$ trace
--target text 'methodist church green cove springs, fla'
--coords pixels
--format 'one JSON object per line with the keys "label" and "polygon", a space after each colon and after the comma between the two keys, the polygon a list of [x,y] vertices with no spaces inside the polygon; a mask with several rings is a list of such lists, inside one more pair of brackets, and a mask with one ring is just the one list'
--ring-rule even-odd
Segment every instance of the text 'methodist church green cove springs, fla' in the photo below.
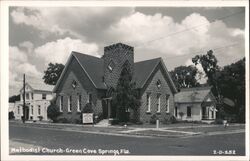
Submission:
{"label": "text 'methodist church green cove springs, fla'", "polygon": [[[93,113],[97,115],[101,113],[104,119],[108,119],[115,118],[117,111],[116,107],[112,107],[112,95],[113,89],[115,89],[123,67],[125,63],[129,64],[130,69],[132,73],[132,81],[135,82],[140,94],[140,100],[141,104],[137,112],[130,109],[130,118],[145,123],[149,122],[152,115],[156,114],[160,121],[163,120],[166,115],[173,115],[179,119],[178,110],[184,111],[183,119],[201,120],[205,118],[215,119],[215,115],[216,109],[210,107],[214,107],[213,100],[214,99],[210,91],[206,89],[209,92],[202,92],[204,96],[199,96],[205,98],[200,98],[197,107],[189,105],[188,102],[182,102],[180,106],[175,101],[175,96],[178,92],[164,63],[162,58],[157,58],[138,62],[134,62],[134,48],[130,46],[121,43],[117,43],[104,48],[104,55],[100,58],[76,52],[72,52],[58,81],[53,90],[56,95],[56,103],[60,110],[61,114],[58,118],[65,118],[70,121],[79,120],[81,115],[81,111],[87,103],[91,103],[93,108]],[[205,91],[202,89],[197,90],[198,96],[200,91]],[[183,97],[185,93],[180,95]]]}

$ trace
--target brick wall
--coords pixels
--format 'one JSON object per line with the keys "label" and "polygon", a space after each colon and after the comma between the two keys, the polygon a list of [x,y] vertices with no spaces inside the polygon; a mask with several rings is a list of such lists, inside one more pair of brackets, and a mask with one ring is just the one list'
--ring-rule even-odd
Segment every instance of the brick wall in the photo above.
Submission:
{"label": "brick wall", "polygon": [[[130,63],[131,67],[131,71],[133,74],[134,68],[134,52],[133,47],[128,46],[120,43],[118,43],[104,48],[104,53],[103,57],[104,61],[104,79],[106,84],[110,87],[111,87],[115,88],[117,84],[118,79],[119,79],[123,64],[127,61]],[[111,72],[108,68],[108,66],[111,61],[112,60],[114,64],[114,67],[112,71]]]}
{"label": "brick wall", "polygon": [[[152,115],[155,114],[159,117],[160,121],[163,121],[165,116],[167,115],[166,108],[167,103],[166,96],[167,95],[169,95],[169,113],[173,115],[174,115],[174,96],[169,86],[169,84],[166,78],[163,73],[165,72],[160,64],[156,67],[156,69],[152,75],[153,75],[146,84],[145,89],[143,89],[143,93],[141,98],[140,117],[140,121],[148,123]],[[146,111],[148,110],[147,103],[147,93],[150,93],[151,101],[151,111],[149,112]],[[159,95],[160,93],[160,111],[161,112],[157,113],[157,95]],[[156,84],[159,79],[161,83],[161,85],[159,89]]]}
{"label": "brick wall", "polygon": [[[101,97],[102,97],[98,90],[97,90],[84,72],[81,68],[81,67],[75,59],[74,56],[68,67],[68,69],[65,73],[64,78],[62,79],[57,91],[56,90],[57,95],[56,102],[57,105],[60,106],[60,96],[63,96],[63,111],[59,118],[66,118],[72,122],[73,122],[77,119],[80,119],[80,112],[77,112],[78,96],[81,95],[81,104],[82,104],[81,108],[83,108],[86,104],[88,99],[88,94],[90,93],[92,94],[93,106],[94,113],[98,114],[98,113],[102,112],[102,106]],[[72,111],[68,113],[68,99],[70,95],[72,98]],[[77,83],[76,89],[72,87],[72,82],[74,81],[78,82]]]}

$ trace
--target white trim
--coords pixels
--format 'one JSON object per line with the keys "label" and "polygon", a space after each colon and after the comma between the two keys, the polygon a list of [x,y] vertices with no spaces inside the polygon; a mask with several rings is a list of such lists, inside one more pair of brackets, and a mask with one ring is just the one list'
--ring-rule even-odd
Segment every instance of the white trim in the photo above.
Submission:
{"label": "white trim", "polygon": [[63,102],[63,96],[58,96],[60,97],[59,100],[59,111],[62,112],[63,112],[62,108]]}
{"label": "white trim", "polygon": [[157,112],[158,114],[161,110],[161,95],[158,95],[157,98]]}
{"label": "white trim", "polygon": [[82,111],[80,109],[80,102],[82,99],[82,97],[80,101],[80,99],[81,95],[78,95],[77,104],[77,112],[78,112]]}
{"label": "white trim", "polygon": [[[166,105],[167,103],[166,113],[169,113],[169,106],[170,98],[170,94],[169,96],[167,95],[166,94],[167,99],[166,97],[167,100]],[[168,96],[168,97],[167,98],[167,96]]]}
{"label": "white trim", "polygon": [[67,101],[68,108],[68,112],[71,112],[70,105],[71,104],[72,104],[70,101],[70,96],[68,96],[68,103]]}
{"label": "white trim", "polygon": [[148,103],[147,106],[147,111],[145,112],[151,112],[151,98],[150,94],[146,94],[146,100],[147,98],[146,102]]}

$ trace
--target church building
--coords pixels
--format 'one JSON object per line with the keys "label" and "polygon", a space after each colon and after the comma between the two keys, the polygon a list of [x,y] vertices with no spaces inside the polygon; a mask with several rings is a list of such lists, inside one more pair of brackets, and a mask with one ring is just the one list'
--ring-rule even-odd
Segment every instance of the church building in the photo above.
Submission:
{"label": "church building", "polygon": [[[132,115],[133,119],[147,123],[153,115],[157,115],[160,120],[163,120],[166,115],[170,114],[174,115],[175,111],[174,94],[178,92],[165,65],[162,58],[157,58],[138,62],[134,62],[134,48],[130,46],[121,43],[117,43],[104,48],[104,55],[100,58],[73,51],[68,59],[64,69],[53,91],[56,95],[56,101],[61,113],[60,117],[65,118],[71,122],[74,122],[80,119],[81,111],[87,103],[91,103],[95,115],[102,115],[104,119],[116,118],[116,107],[112,107],[112,93],[116,86],[122,70],[124,63],[128,63],[131,69],[133,76],[133,81],[135,82],[140,94],[141,102],[137,115]],[[130,109],[129,112],[134,113]]]}

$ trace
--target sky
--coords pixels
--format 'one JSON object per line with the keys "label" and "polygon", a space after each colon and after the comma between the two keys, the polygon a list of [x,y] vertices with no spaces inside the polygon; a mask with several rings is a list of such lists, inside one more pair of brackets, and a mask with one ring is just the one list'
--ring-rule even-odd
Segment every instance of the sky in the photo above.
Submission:
{"label": "sky", "polygon": [[[22,85],[22,76],[25,72],[28,81],[37,82],[42,82],[43,75],[49,62],[65,64],[72,51],[77,51],[86,54],[101,57],[105,46],[120,42],[133,46],[135,51],[134,56],[136,62],[159,57],[162,57],[169,71],[181,65],[192,65],[191,58],[198,54],[205,54],[208,50],[212,49],[221,67],[228,65],[239,60],[245,56],[244,38],[245,32],[245,19],[244,8],[240,7],[48,7],[10,7],[9,14],[9,87],[9,95],[11,96],[18,93]],[[203,70],[199,66],[198,70]]]}

